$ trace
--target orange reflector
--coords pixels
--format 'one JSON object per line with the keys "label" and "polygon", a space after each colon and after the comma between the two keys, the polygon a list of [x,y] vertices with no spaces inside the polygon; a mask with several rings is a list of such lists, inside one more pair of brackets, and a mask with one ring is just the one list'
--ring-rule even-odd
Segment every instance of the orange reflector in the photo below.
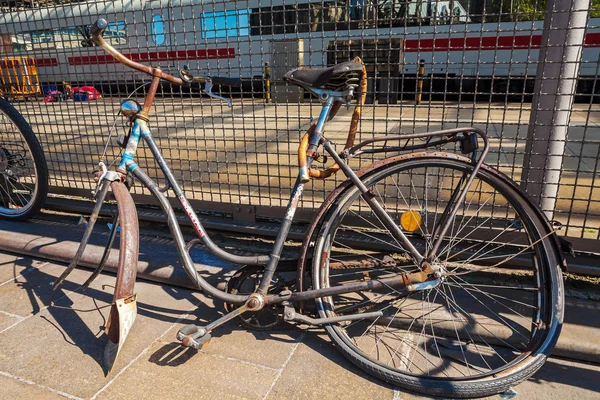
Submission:
{"label": "orange reflector", "polygon": [[400,224],[402,228],[406,231],[410,232],[414,232],[418,230],[422,223],[422,219],[419,213],[415,211],[406,211],[401,215],[400,220]]}

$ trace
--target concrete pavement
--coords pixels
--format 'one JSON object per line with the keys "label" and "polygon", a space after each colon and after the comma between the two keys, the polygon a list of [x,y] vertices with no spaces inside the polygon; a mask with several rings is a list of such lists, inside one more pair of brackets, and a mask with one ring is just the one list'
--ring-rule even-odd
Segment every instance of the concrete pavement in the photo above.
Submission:
{"label": "concrete pavement", "polygon": [[[141,281],[136,285],[139,301],[138,317],[125,347],[113,370],[107,376],[101,365],[102,335],[115,276],[102,274],[87,292],[82,293],[78,287],[89,275],[89,271],[75,270],[61,290],[52,291],[50,284],[64,270],[64,265],[2,252],[0,258],[0,398],[5,399],[181,399],[211,399],[238,398],[261,399],[420,399],[367,376],[346,361],[336,350],[322,330],[265,332],[248,332],[231,323],[221,329],[207,346],[200,352],[180,347],[174,340],[175,332],[184,324],[212,319],[218,315],[220,307],[213,308],[213,302],[190,290]],[[596,399],[600,390],[600,366],[596,365],[553,358],[531,379],[515,388],[522,399]]]}
{"label": "concrete pavement", "polygon": [[[239,398],[262,399],[416,399],[420,398],[378,381],[363,373],[344,359],[336,350],[322,329],[301,330],[295,329],[270,332],[248,332],[233,321],[217,331],[209,344],[199,352],[179,346],[174,334],[185,324],[215,320],[222,312],[223,306],[190,289],[142,281],[135,284],[138,295],[138,316],[128,340],[113,370],[108,373],[102,367],[103,332],[113,291],[114,275],[102,274],[85,293],[79,288],[91,272],[77,268],[59,290],[54,292],[50,286],[66,265],[29,256],[18,255],[2,251],[0,257],[0,399],[74,398],[81,399],[182,399],[195,398],[206,399]],[[600,392],[600,365],[552,357],[538,374],[516,388],[520,399],[556,398],[596,399]],[[574,356],[584,353],[588,359],[600,361],[597,355],[600,302],[568,297],[566,319],[560,346]],[[28,224],[38,230],[27,237],[29,249],[46,250],[48,255],[54,246],[76,246],[76,242],[65,237],[66,224],[55,223],[56,236],[48,235],[39,224]],[[160,253],[170,245],[166,240],[144,237],[142,249],[150,244]],[[12,239],[24,231],[12,223]],[[142,251],[141,263],[150,262],[149,253]],[[3,243],[9,242],[10,231],[2,231]],[[213,266],[217,270],[227,271],[227,265]],[[174,258],[166,269],[178,264]],[[162,257],[153,261],[165,262]]]}

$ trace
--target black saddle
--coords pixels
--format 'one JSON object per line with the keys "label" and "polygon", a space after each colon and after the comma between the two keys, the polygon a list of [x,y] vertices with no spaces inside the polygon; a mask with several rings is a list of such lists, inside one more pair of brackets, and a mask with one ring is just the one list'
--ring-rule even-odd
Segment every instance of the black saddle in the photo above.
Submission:
{"label": "black saddle", "polygon": [[306,88],[322,88],[337,91],[342,91],[347,89],[348,85],[357,85],[363,70],[362,64],[358,62],[348,61],[326,68],[311,69],[303,67],[297,68],[288,72],[283,76],[283,80]]}

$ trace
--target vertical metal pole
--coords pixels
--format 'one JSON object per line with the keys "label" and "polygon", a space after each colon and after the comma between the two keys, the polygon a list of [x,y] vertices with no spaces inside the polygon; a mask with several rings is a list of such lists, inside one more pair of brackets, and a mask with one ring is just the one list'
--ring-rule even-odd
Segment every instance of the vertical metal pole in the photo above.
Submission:
{"label": "vertical metal pole", "polygon": [[270,67],[269,62],[265,62],[265,95],[266,103],[271,103],[271,71]]}
{"label": "vertical metal pole", "polygon": [[423,84],[423,80],[425,69],[425,61],[420,59],[419,64],[417,78],[417,86],[416,101],[416,105],[420,105],[422,98]]}
{"label": "vertical metal pole", "polygon": [[549,218],[553,218],[558,192],[559,182],[572,106],[576,89],[585,35],[585,31],[590,0],[548,0],[545,17],[538,62],[522,175],[522,186],[535,203],[539,205]]}

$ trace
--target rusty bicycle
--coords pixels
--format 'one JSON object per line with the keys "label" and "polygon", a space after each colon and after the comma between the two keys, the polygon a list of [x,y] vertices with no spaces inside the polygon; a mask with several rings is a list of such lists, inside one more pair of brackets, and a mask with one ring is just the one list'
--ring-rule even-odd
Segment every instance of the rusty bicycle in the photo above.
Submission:
{"label": "rusty bicycle", "polygon": [[[129,99],[121,103],[120,112],[129,119],[130,129],[122,144],[124,150],[117,169],[109,170],[101,163],[94,210],[74,260],[55,284],[56,288],[77,265],[110,187],[116,199],[120,226],[120,257],[114,296],[106,331],[110,343],[105,352],[106,363],[113,365],[136,316],[135,278],[138,255],[138,226],[136,208],[129,191],[134,177],[157,199],[165,215],[185,271],[199,290],[228,304],[225,315],[203,326],[187,325],[176,334],[182,345],[199,349],[207,343],[215,329],[238,316],[250,328],[267,329],[282,321],[324,327],[338,349],[355,365],[378,378],[410,391],[443,397],[473,398],[504,392],[532,375],[542,366],[557,341],[563,318],[563,293],[561,271],[566,267],[555,231],[545,216],[507,176],[483,163],[491,145],[484,131],[470,127],[431,132],[376,137],[354,144],[366,93],[367,71],[359,58],[321,69],[298,68],[287,73],[284,79],[316,95],[322,104],[320,115],[303,137],[298,148],[298,175],[271,252],[264,255],[237,255],[220,248],[211,240],[153,139],[149,126],[151,106],[161,79],[175,85],[202,85],[206,95],[226,100],[212,92],[212,85],[239,85],[235,78],[195,77],[184,68],[177,77],[128,59],[101,38],[107,22],[101,18],[90,27],[93,40],[120,62],[152,77],[143,106]],[[304,237],[293,283],[279,279],[277,268],[304,186],[314,179],[323,179],[341,171],[347,179],[326,197]],[[199,243],[220,258],[242,266],[224,288],[212,286],[198,272],[188,250]],[[357,98],[344,149],[339,153],[324,134],[325,127],[342,106]],[[143,139],[165,176],[167,185],[161,188],[135,162],[136,149]],[[166,191],[173,192],[199,237],[186,244]],[[396,153],[356,172],[349,165],[349,161],[362,155]],[[115,223],[103,259],[85,286],[101,271],[117,232]],[[320,149],[334,161],[328,169],[315,169],[316,161],[325,161]],[[440,150],[443,145],[454,145],[455,153]],[[309,314],[308,303],[314,301],[315,313]]]}

